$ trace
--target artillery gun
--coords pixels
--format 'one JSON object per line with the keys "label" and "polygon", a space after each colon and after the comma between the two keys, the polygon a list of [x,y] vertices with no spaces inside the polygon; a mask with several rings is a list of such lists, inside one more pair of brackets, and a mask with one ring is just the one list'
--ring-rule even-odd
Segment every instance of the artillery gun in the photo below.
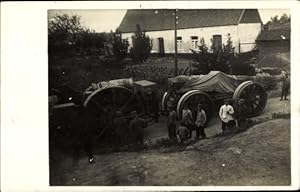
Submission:
{"label": "artillery gun", "polygon": [[168,90],[164,94],[162,98],[162,110],[167,110],[171,106],[176,108],[178,118],[181,119],[182,109],[187,104],[192,111],[196,111],[196,105],[201,103],[209,119],[223,102],[226,99],[230,99],[233,105],[240,99],[244,99],[247,110],[247,117],[253,117],[259,115],[265,108],[267,101],[267,94],[264,88],[261,84],[255,82],[255,76],[235,75],[228,75],[219,71],[212,71],[205,75],[179,76],[168,79]]}
{"label": "artillery gun", "polygon": [[[107,81],[103,81],[98,83],[94,83],[78,96],[78,93],[70,91],[56,90],[53,95],[49,96],[50,114],[51,121],[50,122],[50,127],[57,127],[61,124],[68,125],[71,120],[77,117],[73,114],[83,109],[83,108],[90,112],[94,113],[93,116],[96,117],[95,122],[97,126],[98,137],[104,137],[108,138],[112,133],[113,126],[112,125],[113,120],[116,116],[118,110],[126,118],[130,118],[130,112],[135,111],[141,116],[145,115],[149,107],[145,106],[143,102],[145,101],[149,92],[156,93],[157,84],[146,80],[138,81],[134,82],[131,78],[128,79],[118,79]],[[72,98],[81,98],[79,102],[74,102]]]}

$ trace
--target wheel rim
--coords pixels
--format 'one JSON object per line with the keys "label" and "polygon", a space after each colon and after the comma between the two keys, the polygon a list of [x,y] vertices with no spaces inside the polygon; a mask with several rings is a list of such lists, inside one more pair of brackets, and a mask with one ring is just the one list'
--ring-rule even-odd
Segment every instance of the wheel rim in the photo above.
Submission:
{"label": "wheel rim", "polygon": [[[167,92],[165,92],[162,99],[162,109],[163,111],[167,111],[168,110],[170,106],[174,107],[175,110],[177,103],[177,96],[175,95],[173,95]],[[173,98],[174,100],[172,101],[171,99]]]}
{"label": "wheel rim", "polygon": [[99,119],[98,118],[99,124],[99,136],[103,135],[107,130],[109,128],[111,128],[112,122],[116,115],[116,111],[121,111],[124,116],[128,116],[131,111],[136,111],[139,115],[142,111],[142,109],[140,101],[136,95],[130,90],[126,88],[117,86],[108,86],[97,90],[88,96],[84,103],[84,107],[92,110],[96,115]]}
{"label": "wheel rim", "polygon": [[179,119],[181,119],[182,113],[183,108],[186,103],[193,114],[196,112],[198,103],[199,104],[201,104],[203,109],[206,113],[207,117],[207,119],[210,119],[213,114],[214,109],[214,105],[212,101],[212,100],[208,94],[199,90],[193,90],[184,94],[180,99],[177,106],[177,114]]}
{"label": "wheel rim", "polygon": [[247,81],[238,86],[234,93],[233,97],[236,101],[240,99],[244,99],[246,108],[245,111],[247,115],[247,117],[253,117],[258,115],[261,114],[265,107],[267,102],[267,94],[262,85],[255,83],[251,81]]}

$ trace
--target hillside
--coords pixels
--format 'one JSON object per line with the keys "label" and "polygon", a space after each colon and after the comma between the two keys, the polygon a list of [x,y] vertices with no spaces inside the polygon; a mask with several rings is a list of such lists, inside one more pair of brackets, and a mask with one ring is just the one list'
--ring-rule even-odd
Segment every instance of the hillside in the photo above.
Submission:
{"label": "hillside", "polygon": [[[219,136],[211,139],[201,140],[193,145],[180,152],[166,152],[169,150],[153,150],[142,152],[123,152],[99,155],[96,156],[96,163],[92,164],[88,164],[85,158],[80,161],[79,166],[73,169],[66,170],[57,177],[53,177],[51,185],[79,185],[108,186],[117,185],[122,186],[135,185],[139,185],[143,186],[148,185],[164,185],[168,186],[179,185],[187,186],[188,185],[197,186],[220,185],[290,185],[290,119],[275,119],[254,126],[244,132],[234,135]],[[66,160],[66,164],[70,163],[70,159]]]}

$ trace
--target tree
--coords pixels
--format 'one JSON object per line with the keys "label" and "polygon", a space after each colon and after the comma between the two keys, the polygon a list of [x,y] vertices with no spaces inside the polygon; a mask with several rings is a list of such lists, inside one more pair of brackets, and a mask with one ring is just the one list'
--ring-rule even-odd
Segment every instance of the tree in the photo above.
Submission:
{"label": "tree", "polygon": [[282,24],[290,22],[290,17],[285,13],[280,17],[279,22],[280,23]]}
{"label": "tree", "polygon": [[152,47],[152,45],[149,36],[146,36],[145,32],[142,31],[139,24],[136,27],[137,29],[133,37],[132,38],[133,45],[131,49],[130,50],[130,55],[134,62],[141,63],[143,62],[149,57]]}
{"label": "tree", "polygon": [[286,24],[289,24],[290,22],[290,18],[291,20],[290,16],[285,13],[284,14],[280,16],[280,19],[278,15],[276,15],[270,18],[270,21],[269,21],[263,26],[264,30],[269,30],[273,29],[284,28],[285,23]]}
{"label": "tree", "polygon": [[278,15],[271,17],[271,23],[278,23],[279,22]]}
{"label": "tree", "polygon": [[200,38],[200,45],[198,46],[200,51],[201,52],[205,53],[208,52],[208,47],[206,46],[204,38],[202,38],[204,37]]}
{"label": "tree", "polygon": [[129,43],[128,44],[128,40],[124,39],[122,39],[122,35],[120,31],[117,29],[115,33],[111,32],[111,40],[113,48],[113,52],[116,57],[117,60],[121,60],[125,58],[127,56]]}
{"label": "tree", "polygon": [[[245,61],[249,59],[249,56],[245,57],[245,54],[237,55],[235,55],[234,51],[233,42],[232,42],[230,34],[228,33],[227,35],[227,39],[226,44],[223,44],[222,48],[217,51],[212,47],[211,48],[211,52],[208,52],[204,41],[201,37],[199,49],[201,51],[197,52],[193,51],[193,55],[194,65],[192,65],[198,69],[198,73],[202,74],[206,74],[210,72],[212,70],[216,70],[221,71],[225,73],[232,74],[242,74],[249,75],[252,73],[252,69],[250,69],[249,65],[245,64],[244,65]],[[243,67],[240,66],[243,65]]]}
{"label": "tree", "polygon": [[66,14],[61,14],[63,15],[57,15],[50,19],[49,22],[48,29],[49,51],[50,53],[54,52],[56,53],[65,54],[70,52],[75,49],[82,33],[87,32],[87,29],[81,25],[80,18],[81,20],[80,16],[76,15],[70,16]]}
{"label": "tree", "polygon": [[97,33],[94,31],[86,30],[86,31],[80,34],[80,38],[78,38],[78,43],[77,41],[76,46],[77,50],[81,53],[79,54],[83,55],[97,54],[101,51],[100,50],[104,48],[104,44],[107,40],[107,36],[106,33]]}

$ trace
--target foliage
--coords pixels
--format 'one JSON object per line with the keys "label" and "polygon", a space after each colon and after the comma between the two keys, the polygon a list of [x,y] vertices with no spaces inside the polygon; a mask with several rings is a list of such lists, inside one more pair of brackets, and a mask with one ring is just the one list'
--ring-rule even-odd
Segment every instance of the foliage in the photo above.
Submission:
{"label": "foliage", "polygon": [[218,51],[215,50],[214,47],[211,47],[209,52],[207,47],[203,38],[200,39],[199,53],[192,50],[193,54],[194,66],[198,69],[199,73],[203,74],[207,74],[208,73],[212,70],[218,70],[222,71],[226,73],[230,73],[230,60],[233,56],[233,53],[234,47],[232,47],[232,43],[230,35],[228,35],[227,43]]}
{"label": "foliage", "polygon": [[96,33],[93,31],[88,30],[86,31],[81,33],[78,39],[76,49],[80,54],[81,55],[86,55],[97,54],[101,51],[100,50],[104,48],[104,41],[105,43],[107,39],[107,35],[104,33]]}
{"label": "foliage", "polygon": [[268,75],[257,75],[255,81],[257,83],[261,84],[267,92],[268,91],[273,90],[277,85],[278,82],[275,77]]}
{"label": "foliage", "polygon": [[228,74],[251,75],[253,75],[255,71],[251,64],[246,62],[247,61],[256,56],[258,52],[255,50],[246,53],[236,54],[234,52],[235,46],[234,48],[231,38],[229,33],[227,36],[227,40],[225,45],[223,44],[222,48],[217,51],[213,46],[213,42],[209,51],[202,37],[200,41],[199,52],[196,52],[192,50],[193,54],[194,67],[197,68],[199,74],[207,74],[212,70],[216,70],[221,71]]}
{"label": "foliage", "polygon": [[116,30],[116,32],[115,33],[111,32],[111,40],[113,48],[113,52],[117,59],[117,60],[121,60],[125,58],[127,56],[128,48],[129,45],[128,40],[122,38],[120,31]]}
{"label": "foliage", "polygon": [[267,74],[274,75],[280,75],[282,70],[281,68],[275,67],[263,67],[259,69],[263,71],[261,72],[269,73]]}
{"label": "foliage", "polygon": [[138,63],[142,63],[143,62],[149,57],[152,47],[152,45],[149,36],[146,36],[145,32],[142,31],[139,25],[136,25],[137,29],[133,37],[132,38],[133,45],[131,49],[130,50],[130,55],[134,62]]}
{"label": "foliage", "polygon": [[57,15],[50,19],[48,27],[49,53],[54,53],[67,54],[76,49],[77,44],[79,41],[81,37],[80,37],[82,33],[87,32],[87,29],[82,26],[80,20],[80,16],[76,15],[70,16],[66,14],[62,14],[64,15]]}
{"label": "foliage", "polygon": [[289,24],[291,19],[291,17],[285,13],[279,18],[278,17],[280,16],[276,15],[270,18],[270,21],[269,21],[263,26],[265,30],[271,29],[279,26],[279,27],[284,25],[285,24]]}
{"label": "foliage", "polygon": [[93,30],[91,30],[83,26],[81,22],[81,17],[77,15],[73,15],[71,16],[67,14],[63,14],[61,15],[57,15],[50,19],[49,18],[48,33],[48,41],[49,55],[72,55],[76,54],[84,55],[99,54],[100,50],[104,48],[104,42],[107,41],[107,34],[103,33],[97,33]]}

